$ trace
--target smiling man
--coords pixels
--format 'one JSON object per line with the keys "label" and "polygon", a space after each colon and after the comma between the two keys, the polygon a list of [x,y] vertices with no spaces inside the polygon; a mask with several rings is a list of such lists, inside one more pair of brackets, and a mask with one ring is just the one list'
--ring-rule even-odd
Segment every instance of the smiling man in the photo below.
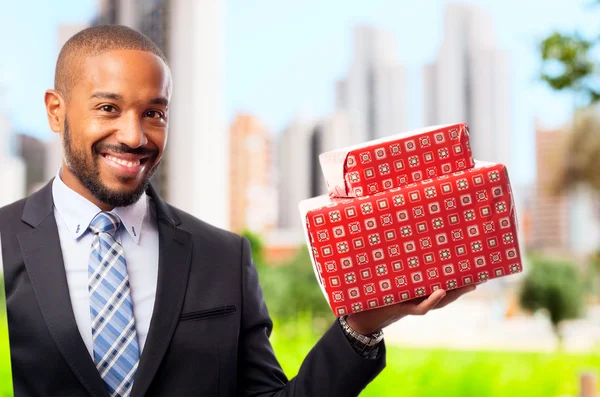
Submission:
{"label": "smiling man", "polygon": [[123,26],[98,26],[81,31],[70,39],[61,50],[56,67],[55,88],[47,91],[44,99],[50,128],[62,136],[64,162],[53,181],[30,197],[0,209],[0,231],[2,238],[14,391],[16,396],[356,396],[383,368],[386,360],[382,329],[407,315],[420,315],[453,301],[469,290],[437,291],[428,298],[355,314],[336,320],[306,357],[296,378],[286,379],[269,342],[272,326],[246,239],[207,224],[165,203],[148,182],[160,163],[167,141],[172,80],[167,62],[159,48],[142,34]]}

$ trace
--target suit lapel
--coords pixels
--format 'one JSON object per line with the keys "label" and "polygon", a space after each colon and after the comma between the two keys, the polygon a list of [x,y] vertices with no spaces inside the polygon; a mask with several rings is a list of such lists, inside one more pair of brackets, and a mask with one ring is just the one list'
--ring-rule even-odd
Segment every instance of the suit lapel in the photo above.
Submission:
{"label": "suit lapel", "polygon": [[[26,268],[36,297],[46,324],[59,350],[74,373],[91,396],[108,396],[108,392],[80,335],[73,313],[58,231],[54,215],[51,181],[47,186],[35,193],[28,199],[23,212],[22,220],[34,228],[30,231],[19,234],[18,239]],[[146,343],[136,375],[132,395],[143,396],[147,391],[165,354],[178,322],[184,299],[188,280],[192,250],[192,239],[190,233],[177,227],[181,222],[150,186],[148,192],[156,204],[159,236],[159,270],[155,304]]]}
{"label": "suit lapel", "polygon": [[92,396],[109,396],[105,386],[81,337],[73,314],[58,232],[53,209],[51,181],[47,186],[30,197],[25,205],[22,220],[35,228],[30,231],[18,235],[18,240],[25,265],[44,320],[59,350],[75,375]]}
{"label": "suit lapel", "polygon": [[184,299],[188,280],[192,250],[192,243],[191,234],[177,227],[181,223],[164,202],[160,200],[152,188],[150,186],[149,193],[156,203],[159,237],[159,266],[158,281],[154,308],[147,339],[136,375],[132,392],[132,396],[143,396],[147,391],[155,375],[166,352],[178,322]]}

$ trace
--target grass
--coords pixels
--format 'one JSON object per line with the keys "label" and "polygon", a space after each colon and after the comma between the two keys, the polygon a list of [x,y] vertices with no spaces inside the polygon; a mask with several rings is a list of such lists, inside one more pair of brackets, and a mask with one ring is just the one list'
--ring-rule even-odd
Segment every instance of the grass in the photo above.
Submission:
{"label": "grass", "polygon": [[10,355],[8,330],[5,304],[0,304],[0,396],[13,396],[12,381],[12,376],[10,360]]}
{"label": "grass", "polygon": [[[458,351],[439,349],[413,349],[388,346],[387,368],[362,392],[361,397],[405,396],[434,397],[541,397],[578,396],[578,378],[582,371],[587,370],[600,374],[600,351],[581,355],[561,353],[498,352],[486,351]],[[296,323],[276,324],[272,339],[275,351],[288,377],[295,376],[304,357],[317,341],[318,335],[310,325],[310,318],[303,316]]]}
{"label": "grass", "polygon": [[12,376],[10,352],[7,313],[4,282],[3,273],[1,251],[0,253],[0,396],[5,397],[12,397],[14,394],[12,384]]}
{"label": "grass", "polygon": [[[542,397],[577,396],[578,377],[583,370],[591,370],[600,375],[600,352],[593,352],[583,355],[560,353],[493,352],[485,351],[457,351],[438,349],[413,349],[388,346],[387,368],[362,392],[361,397],[410,396],[429,397]],[[310,316],[300,316],[296,322],[276,323],[272,339],[275,351],[288,377],[295,376],[305,356],[317,341],[320,334],[312,328]],[[0,396],[12,396],[11,374],[5,313],[0,310]]]}

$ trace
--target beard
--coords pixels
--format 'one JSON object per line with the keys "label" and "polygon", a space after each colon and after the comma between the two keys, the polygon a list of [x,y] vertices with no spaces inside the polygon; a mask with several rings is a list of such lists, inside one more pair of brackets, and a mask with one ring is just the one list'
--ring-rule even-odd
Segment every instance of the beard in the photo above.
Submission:
{"label": "beard", "polygon": [[[71,172],[90,193],[99,201],[106,204],[112,208],[129,206],[137,202],[148,187],[151,178],[158,168],[160,162],[153,165],[149,170],[145,172],[143,179],[135,189],[131,190],[119,190],[111,189],[102,182],[100,175],[100,170],[98,160],[102,152],[127,153],[139,155],[151,155],[147,160],[148,164],[153,164],[158,156],[158,152],[143,148],[132,148],[124,144],[118,145],[110,145],[97,143],[92,146],[92,157],[90,158],[85,152],[74,148],[67,118],[65,118],[64,125],[63,141],[64,157],[65,163]],[[119,178],[125,182],[130,178]]]}

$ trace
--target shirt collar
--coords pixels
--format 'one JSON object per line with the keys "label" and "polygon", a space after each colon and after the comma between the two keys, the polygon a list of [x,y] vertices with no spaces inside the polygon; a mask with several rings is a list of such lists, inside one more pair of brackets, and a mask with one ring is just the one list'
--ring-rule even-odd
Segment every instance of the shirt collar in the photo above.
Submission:
{"label": "shirt collar", "polygon": [[[52,189],[54,204],[58,213],[65,223],[73,239],[77,239],[85,233],[94,217],[102,210],[85,198],[68,187],[61,179],[61,173],[60,168],[53,183]],[[145,192],[137,202],[127,207],[121,207],[115,208],[112,212],[119,216],[124,227],[134,241],[138,244],[141,234],[143,221],[147,211],[148,198]]]}

